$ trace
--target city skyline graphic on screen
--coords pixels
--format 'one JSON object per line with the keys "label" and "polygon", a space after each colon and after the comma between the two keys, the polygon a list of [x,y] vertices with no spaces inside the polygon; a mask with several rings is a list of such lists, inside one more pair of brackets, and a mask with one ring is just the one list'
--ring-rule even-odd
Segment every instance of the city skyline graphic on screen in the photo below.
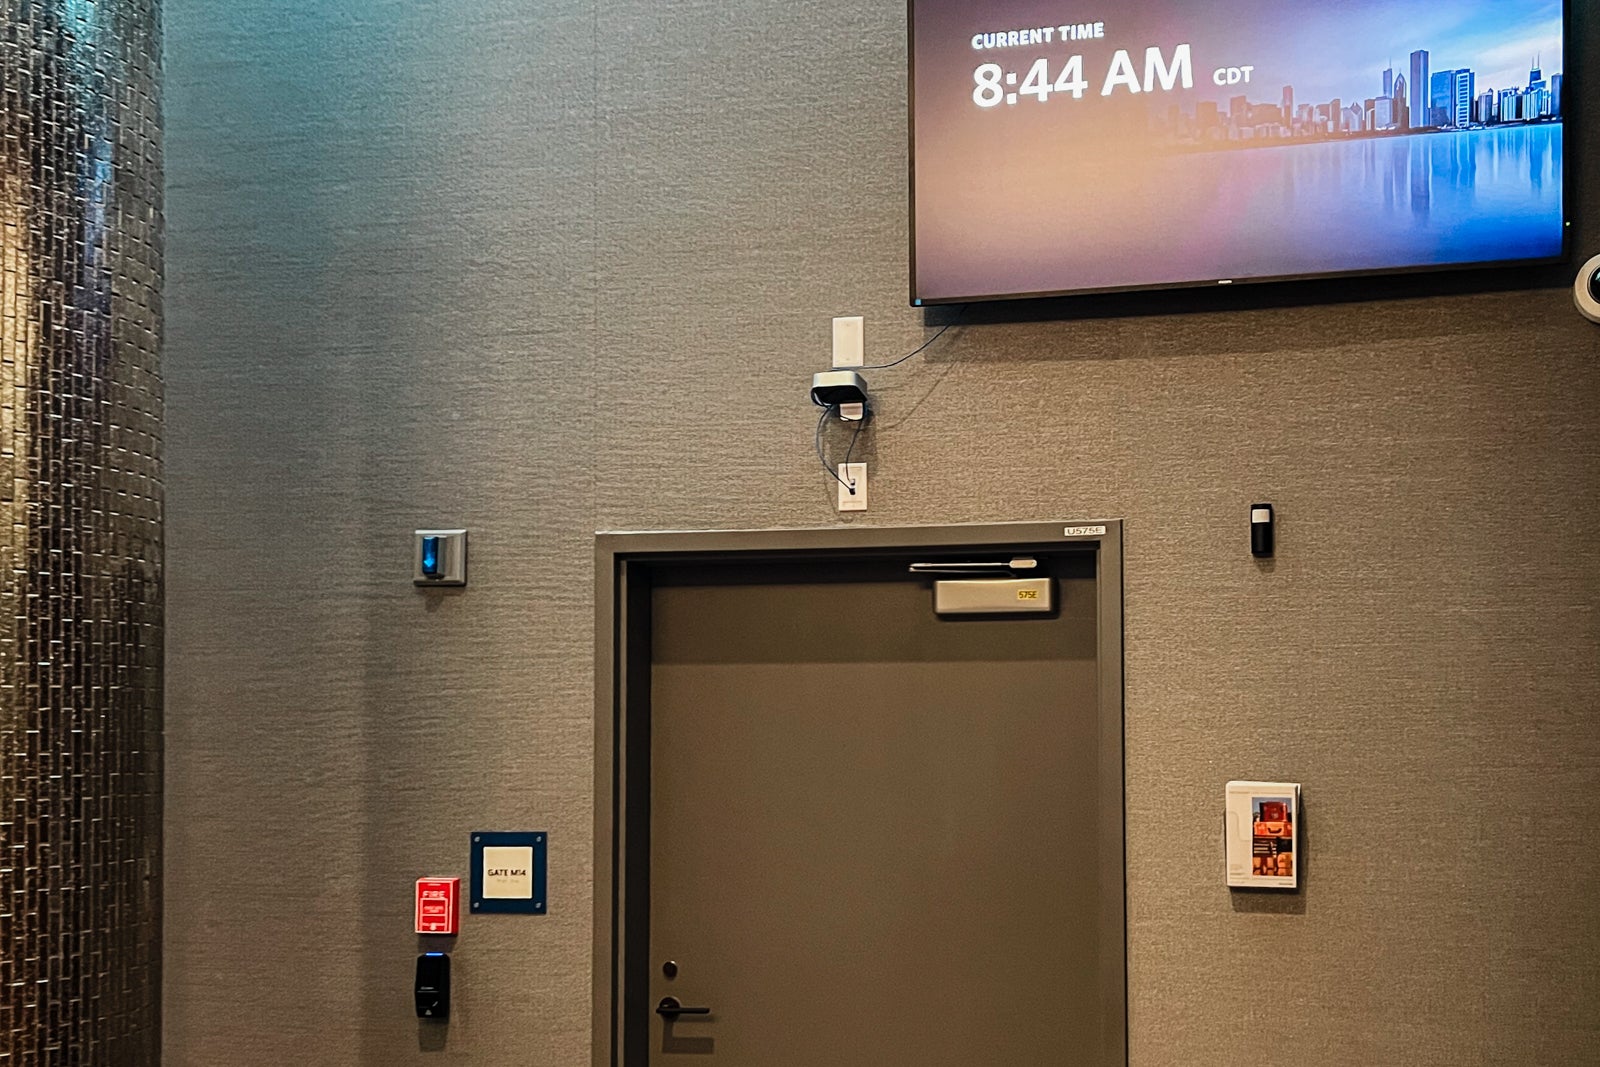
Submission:
{"label": "city skyline graphic on screen", "polygon": [[1561,0],[1357,0],[1339,5],[1240,0],[1202,4],[1142,0],[1126,5],[917,0],[912,4],[913,298],[914,303],[1556,259],[1564,251],[1564,12]]}

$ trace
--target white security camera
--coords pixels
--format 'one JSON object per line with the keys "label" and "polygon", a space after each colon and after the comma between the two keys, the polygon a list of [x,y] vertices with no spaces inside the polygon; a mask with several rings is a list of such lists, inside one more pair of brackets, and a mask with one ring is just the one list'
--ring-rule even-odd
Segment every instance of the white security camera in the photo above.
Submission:
{"label": "white security camera", "polygon": [[1578,272],[1574,288],[1575,303],[1580,313],[1589,320],[1600,323],[1600,254],[1586,261]]}

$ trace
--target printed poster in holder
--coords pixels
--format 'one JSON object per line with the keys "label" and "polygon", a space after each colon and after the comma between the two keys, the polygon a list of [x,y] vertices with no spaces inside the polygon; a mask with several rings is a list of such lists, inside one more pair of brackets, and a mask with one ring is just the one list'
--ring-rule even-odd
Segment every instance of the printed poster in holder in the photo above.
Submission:
{"label": "printed poster in holder", "polygon": [[1300,788],[1299,783],[1232,781],[1227,783],[1225,796],[1226,884],[1233,888],[1259,888],[1298,889],[1301,866],[1300,829]]}

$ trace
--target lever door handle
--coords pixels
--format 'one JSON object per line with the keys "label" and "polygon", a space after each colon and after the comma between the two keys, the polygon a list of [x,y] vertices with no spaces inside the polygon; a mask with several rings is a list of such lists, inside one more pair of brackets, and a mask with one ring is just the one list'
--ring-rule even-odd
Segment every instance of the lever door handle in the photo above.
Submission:
{"label": "lever door handle", "polygon": [[708,1007],[687,1007],[682,1005],[676,997],[668,996],[662,998],[655,1009],[656,1013],[670,1019],[682,1015],[709,1015],[712,1010]]}

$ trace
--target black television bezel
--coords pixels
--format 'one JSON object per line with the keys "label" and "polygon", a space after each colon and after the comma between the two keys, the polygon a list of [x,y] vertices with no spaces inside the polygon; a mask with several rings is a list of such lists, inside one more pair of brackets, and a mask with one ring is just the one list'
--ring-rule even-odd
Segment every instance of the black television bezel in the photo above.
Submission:
{"label": "black television bezel", "polygon": [[1177,290],[1220,290],[1257,285],[1407,275],[1471,275],[1475,272],[1570,263],[1573,233],[1574,161],[1566,152],[1565,133],[1571,125],[1572,103],[1577,97],[1570,84],[1570,67],[1574,50],[1572,0],[1563,0],[1561,73],[1566,77],[1561,122],[1563,129],[1561,239],[1561,252],[1547,257],[1490,260],[1398,267],[1380,267],[1339,271],[1170,282],[931,298],[919,297],[917,292],[915,15],[918,0],[907,0],[907,149],[909,272],[910,306],[919,308]]}

